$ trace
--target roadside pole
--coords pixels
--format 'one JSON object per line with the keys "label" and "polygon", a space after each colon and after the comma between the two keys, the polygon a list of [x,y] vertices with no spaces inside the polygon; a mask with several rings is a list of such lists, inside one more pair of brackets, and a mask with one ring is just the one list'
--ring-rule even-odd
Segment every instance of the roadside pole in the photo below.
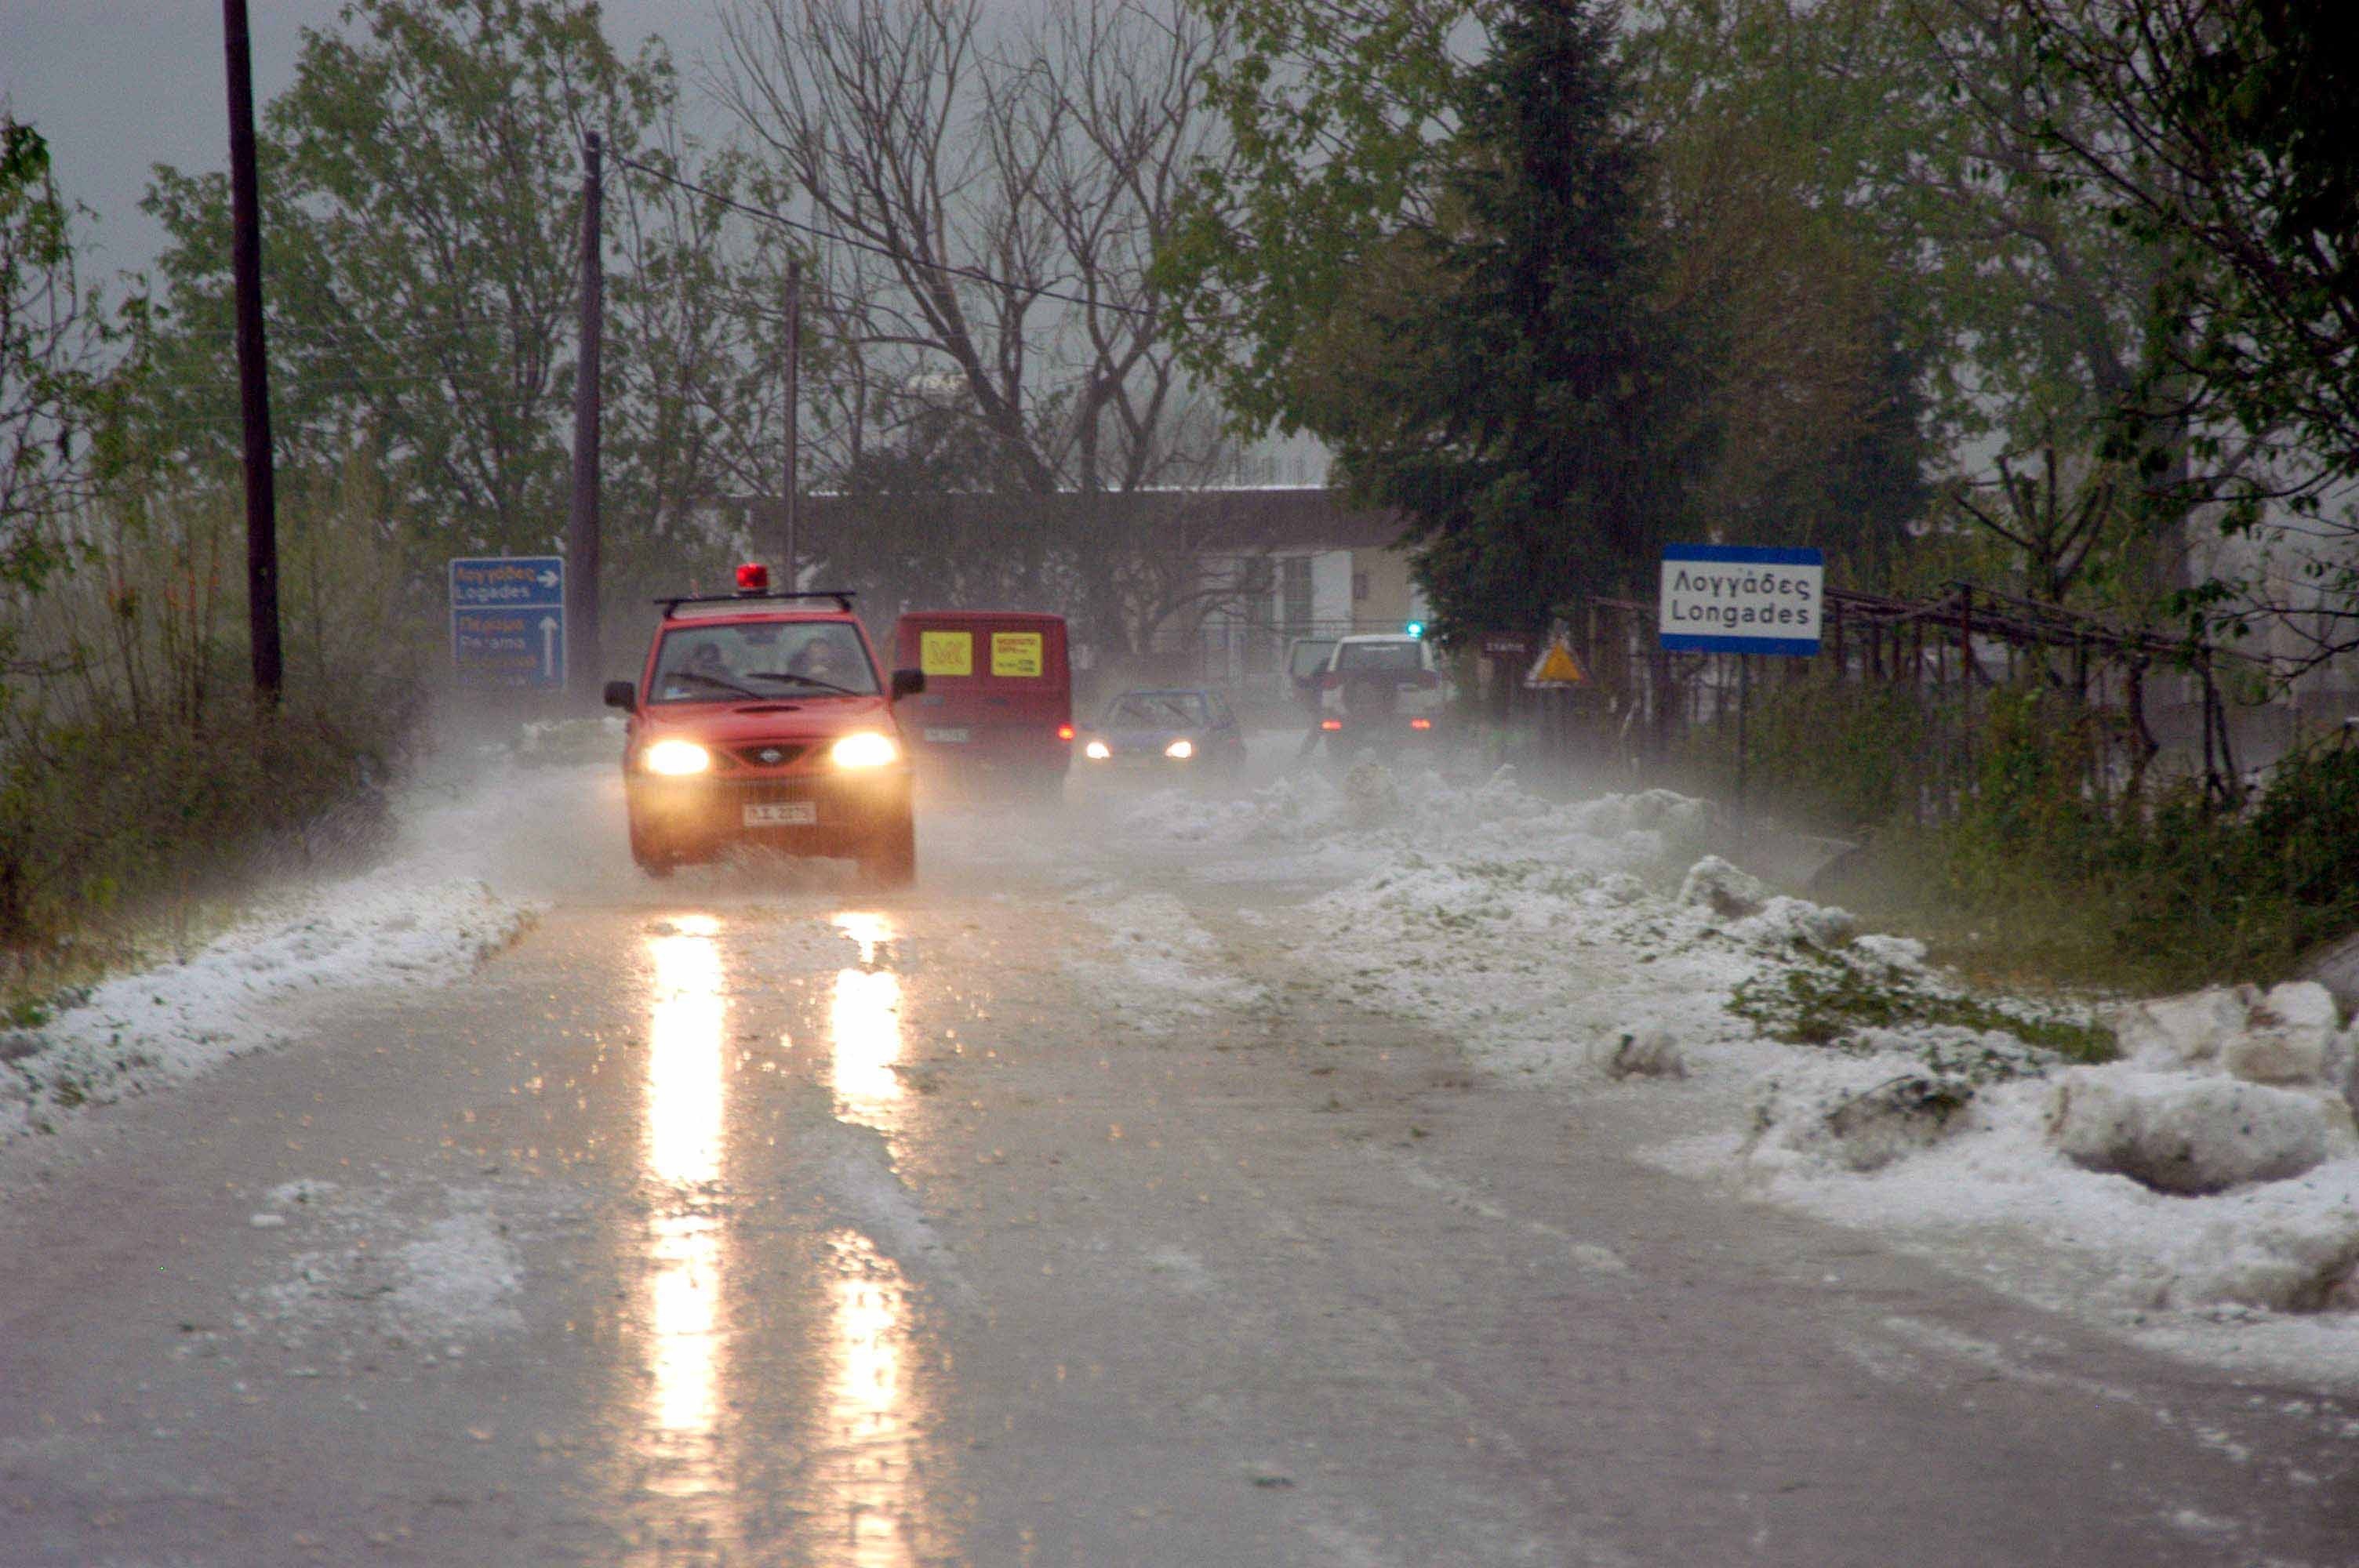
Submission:
{"label": "roadside pole", "polygon": [[1747,724],[1749,709],[1751,655],[1740,653],[1736,655],[1739,676],[1737,706],[1736,747],[1737,752],[1734,809],[1742,834],[1747,822]]}
{"label": "roadside pole", "polygon": [[785,434],[781,577],[787,592],[798,590],[799,452],[799,372],[801,354],[801,257],[794,256],[788,260],[786,301],[786,341],[784,372]]}
{"label": "roadside pole", "polygon": [[1663,547],[1656,656],[1686,652],[1737,657],[1736,731],[1737,754],[1733,809],[1741,834],[1749,835],[1749,713],[1753,655],[1815,659],[1821,649],[1824,592],[1823,555],[1817,548],[1675,545]]}
{"label": "roadside pole", "polygon": [[283,697],[283,672],[276,534],[275,485],[261,277],[258,180],[254,118],[249,26],[245,0],[223,0],[233,211],[233,259],[235,323],[247,528],[247,575],[252,683],[259,708],[275,710]]}
{"label": "roadside pole", "polygon": [[603,303],[603,147],[600,135],[592,130],[583,137],[584,180],[580,263],[580,340],[576,385],[571,499],[567,535],[566,614],[569,652],[569,698],[578,704],[596,701],[603,681],[599,617]]}

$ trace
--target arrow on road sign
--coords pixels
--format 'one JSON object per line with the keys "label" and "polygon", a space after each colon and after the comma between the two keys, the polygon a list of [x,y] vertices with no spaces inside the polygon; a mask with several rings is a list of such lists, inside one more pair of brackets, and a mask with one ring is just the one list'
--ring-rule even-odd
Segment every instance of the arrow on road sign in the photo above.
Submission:
{"label": "arrow on road sign", "polygon": [[556,675],[556,641],[560,623],[554,617],[545,616],[539,623],[543,640],[543,673],[546,677],[553,679]]}
{"label": "arrow on road sign", "polygon": [[560,582],[559,574],[553,570],[545,570],[538,575],[538,580],[544,588],[555,588]]}

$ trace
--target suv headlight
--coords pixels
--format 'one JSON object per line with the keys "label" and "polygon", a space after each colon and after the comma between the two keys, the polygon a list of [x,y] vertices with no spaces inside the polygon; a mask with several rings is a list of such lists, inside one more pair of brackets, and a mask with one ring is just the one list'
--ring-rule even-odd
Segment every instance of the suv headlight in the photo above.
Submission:
{"label": "suv headlight", "polygon": [[890,737],[875,731],[864,731],[844,736],[834,743],[830,753],[832,762],[838,767],[857,769],[887,765],[899,759],[899,748]]}
{"label": "suv headlight", "polygon": [[1111,756],[1110,746],[1102,739],[1093,739],[1087,742],[1084,748],[1084,754],[1087,759],[1096,761],[1109,760]]}
{"label": "suv headlight", "polygon": [[712,755],[708,748],[692,741],[674,738],[658,741],[647,747],[642,757],[642,766],[647,772],[668,776],[690,775],[708,771],[712,765]]}
{"label": "suv headlight", "polygon": [[1190,740],[1182,738],[1172,741],[1165,749],[1164,754],[1169,758],[1176,760],[1187,760],[1194,755],[1194,747]]}

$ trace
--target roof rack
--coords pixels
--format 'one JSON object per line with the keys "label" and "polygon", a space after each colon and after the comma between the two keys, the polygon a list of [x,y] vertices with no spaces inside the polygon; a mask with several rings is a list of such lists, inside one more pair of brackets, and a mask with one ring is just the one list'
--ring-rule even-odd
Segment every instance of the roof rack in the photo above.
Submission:
{"label": "roof rack", "polygon": [[853,590],[825,590],[788,591],[710,595],[665,596],[655,599],[653,602],[663,607],[667,618],[672,617],[682,604],[743,604],[771,600],[833,600],[840,610],[849,613],[853,609]]}

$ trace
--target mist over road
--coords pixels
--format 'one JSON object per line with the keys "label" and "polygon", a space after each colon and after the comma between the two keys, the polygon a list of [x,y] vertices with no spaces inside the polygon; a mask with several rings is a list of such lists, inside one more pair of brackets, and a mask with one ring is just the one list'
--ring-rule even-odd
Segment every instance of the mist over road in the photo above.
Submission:
{"label": "mist over road", "polygon": [[0,1150],[0,1564],[1636,1564],[2334,1563],[2359,1561],[2351,1473],[2359,1406],[2288,1380],[2169,1360],[1867,1235],[1749,1204],[1641,1158],[1724,1101],[1550,1079],[1309,973],[1277,934],[1311,929],[1303,902],[1363,865],[1307,838],[1226,850],[1136,833],[1136,797],[1089,797],[1039,816],[957,803],[927,813],[915,891],[866,895],[833,867],[723,869],[647,882],[628,867],[610,763],[506,774],[495,796],[457,798],[490,885],[536,911],[512,945],[451,982],[324,990],[264,1050]]}

